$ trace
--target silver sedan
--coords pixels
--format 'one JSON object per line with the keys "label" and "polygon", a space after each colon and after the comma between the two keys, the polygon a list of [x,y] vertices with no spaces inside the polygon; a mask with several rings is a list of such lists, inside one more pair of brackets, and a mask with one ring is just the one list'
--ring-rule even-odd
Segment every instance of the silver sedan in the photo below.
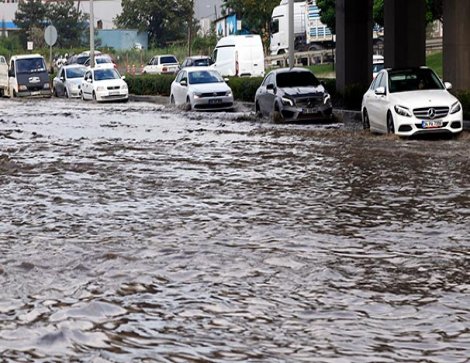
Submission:
{"label": "silver sedan", "polygon": [[57,75],[53,80],[53,92],[54,96],[59,97],[63,96],[67,98],[76,98],[80,96],[80,85],[82,81],[84,75],[87,68],[85,66],[77,64],[73,64],[69,65],[65,65],[61,67]]}

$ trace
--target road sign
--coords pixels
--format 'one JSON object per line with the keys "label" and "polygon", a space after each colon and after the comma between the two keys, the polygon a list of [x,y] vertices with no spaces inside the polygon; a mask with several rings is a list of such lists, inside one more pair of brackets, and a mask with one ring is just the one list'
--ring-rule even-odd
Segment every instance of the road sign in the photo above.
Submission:
{"label": "road sign", "polygon": [[52,25],[48,25],[45,30],[44,37],[46,42],[49,46],[53,46],[56,43],[57,39],[57,29]]}

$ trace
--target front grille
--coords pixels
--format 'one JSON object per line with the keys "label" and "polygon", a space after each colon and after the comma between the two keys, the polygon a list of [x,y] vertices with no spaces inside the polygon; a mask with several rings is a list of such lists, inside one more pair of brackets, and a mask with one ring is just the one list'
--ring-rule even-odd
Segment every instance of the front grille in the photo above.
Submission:
{"label": "front grille", "polygon": [[202,98],[211,97],[216,97],[225,96],[226,94],[225,90],[224,92],[216,92],[206,93],[202,93],[200,97]]}
{"label": "front grille", "polygon": [[120,86],[108,86],[107,89],[110,90],[119,90],[120,88]]}
{"label": "front grille", "polygon": [[[413,112],[416,118],[425,120],[434,119],[438,119],[443,118],[447,116],[449,112],[449,107],[426,107],[422,108],[418,108],[413,110]],[[429,115],[431,115],[434,114],[433,118]]]}
{"label": "front grille", "polygon": [[228,108],[233,106],[233,103],[219,103],[215,104],[198,104],[194,105],[194,108],[197,109],[213,109],[224,108]]}
{"label": "front grille", "polygon": [[43,90],[43,86],[41,85],[28,85],[27,87],[28,91],[32,92],[41,91]]}
{"label": "front grille", "polygon": [[323,96],[319,97],[308,97],[296,98],[295,100],[295,104],[300,107],[307,108],[314,108],[318,106],[323,104]]}

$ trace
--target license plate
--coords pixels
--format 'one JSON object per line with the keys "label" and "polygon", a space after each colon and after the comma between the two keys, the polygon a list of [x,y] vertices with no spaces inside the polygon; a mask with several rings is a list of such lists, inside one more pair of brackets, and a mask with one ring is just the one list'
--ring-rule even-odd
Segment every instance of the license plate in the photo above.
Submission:
{"label": "license plate", "polygon": [[113,96],[121,94],[117,91],[112,91],[108,93],[110,94],[109,95]]}
{"label": "license plate", "polygon": [[307,109],[303,109],[303,113],[308,114],[316,113],[315,112],[315,110],[311,108],[305,108]]}
{"label": "license plate", "polygon": [[218,104],[222,103],[222,100],[220,99],[210,99],[209,102],[209,104]]}
{"label": "license plate", "polygon": [[32,96],[40,95],[42,93],[39,91],[32,91],[31,93],[31,97]]}
{"label": "license plate", "polygon": [[426,128],[424,129],[431,128],[437,128],[442,127],[442,121],[440,120],[432,120],[428,121],[422,121],[422,128]]}

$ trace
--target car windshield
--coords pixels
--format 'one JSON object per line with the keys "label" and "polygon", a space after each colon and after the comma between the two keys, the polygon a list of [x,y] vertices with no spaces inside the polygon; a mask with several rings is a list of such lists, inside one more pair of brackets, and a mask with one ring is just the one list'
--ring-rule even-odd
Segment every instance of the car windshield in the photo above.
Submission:
{"label": "car windshield", "polygon": [[17,73],[20,74],[34,73],[38,72],[42,72],[46,71],[46,66],[43,58],[29,58],[27,59],[19,59],[16,61]]}
{"label": "car windshield", "polygon": [[320,83],[316,77],[310,72],[297,72],[283,72],[276,75],[277,86],[282,88],[285,87],[307,87],[311,86],[315,87],[319,85]]}
{"label": "car windshield", "polygon": [[160,63],[163,64],[174,63],[178,63],[178,62],[175,57],[171,56],[162,56],[160,59]]}
{"label": "car windshield", "polygon": [[406,70],[389,71],[389,88],[391,93],[424,90],[437,90],[444,89],[444,86],[434,72],[429,69],[412,69]]}
{"label": "car windshield", "polygon": [[384,70],[384,63],[377,63],[373,64],[373,73],[377,73],[381,71],[383,68]]}
{"label": "car windshield", "polygon": [[83,64],[81,65],[85,64],[85,63],[89,57],[90,56],[83,55],[81,56],[77,56],[76,61],[77,64]]}
{"label": "car windshield", "polygon": [[110,69],[96,69],[94,72],[94,76],[96,81],[107,80],[114,79],[118,79],[121,77],[120,76],[116,70],[112,68],[108,68]]}
{"label": "car windshield", "polygon": [[66,71],[66,75],[67,79],[77,78],[81,78],[83,77],[86,70],[86,68],[78,67],[74,67],[72,68],[67,68]]}
{"label": "car windshield", "polygon": [[97,57],[95,60],[97,64],[112,63],[112,62],[111,58],[105,57]]}
{"label": "car windshield", "polygon": [[220,74],[215,71],[209,71],[205,70],[203,71],[195,71],[189,72],[189,83],[192,84],[216,83],[220,82],[224,82],[223,78],[220,75]]}

